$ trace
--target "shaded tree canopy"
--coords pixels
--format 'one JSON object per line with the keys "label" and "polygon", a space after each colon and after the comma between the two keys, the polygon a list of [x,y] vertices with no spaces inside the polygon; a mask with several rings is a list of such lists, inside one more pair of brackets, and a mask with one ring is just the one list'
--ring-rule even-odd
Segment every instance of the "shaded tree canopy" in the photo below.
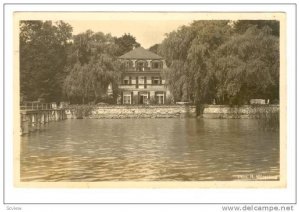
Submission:
{"label": "shaded tree canopy", "polygon": [[195,21],[188,26],[184,26],[175,31],[168,33],[166,37],[160,45],[158,50],[160,54],[166,58],[169,68],[166,72],[167,80],[168,85],[176,101],[191,101],[199,105],[215,101],[220,104],[245,104],[252,98],[258,98],[279,99],[279,23],[275,21],[262,20],[254,21],[243,20],[234,22],[230,21]]}
{"label": "shaded tree canopy", "polygon": [[236,34],[230,38],[227,42],[220,46],[217,51],[214,59],[215,75],[218,82],[216,98],[220,100],[233,104],[243,104],[248,103],[249,99],[253,98],[274,99],[279,99],[279,42],[278,37],[272,35],[272,30],[267,26],[260,29],[256,26],[252,25],[242,34]]}
{"label": "shaded tree canopy", "polygon": [[55,101],[61,97],[62,93],[62,88],[61,86],[65,76],[63,71],[67,58],[67,50],[72,33],[72,27],[68,24],[62,21],[55,22],[49,21],[20,21],[20,86],[21,100],[35,100],[38,98],[44,98],[48,101]]}
{"label": "shaded tree canopy", "polygon": [[149,52],[150,51],[156,54],[159,54],[158,49],[159,49],[159,45],[161,44],[155,44],[149,48]]}
{"label": "shaded tree canopy", "polygon": [[261,29],[267,26],[271,29],[270,33],[275,36],[279,37],[280,32],[279,21],[273,20],[239,20],[234,23],[234,29],[237,33],[241,34],[245,33],[248,29],[250,27],[255,26],[259,29]]}
{"label": "shaded tree canopy", "polygon": [[118,50],[116,53],[117,56],[120,56],[126,53],[127,52],[131,51],[132,49],[136,47],[140,47],[140,45],[136,40],[136,38],[129,34],[127,34],[125,33],[124,35],[118,38],[115,38],[115,42],[118,46],[119,49]]}
{"label": "shaded tree canopy", "polygon": [[[205,102],[212,98],[214,90],[213,87],[212,75],[214,70],[211,64],[211,59],[214,52],[224,41],[230,37],[231,29],[227,21],[195,21],[189,26],[184,26],[179,29],[168,34],[166,39],[162,43],[159,48],[159,52],[166,58],[170,67],[168,76],[170,76],[167,82],[168,82],[173,93],[177,93],[174,97],[176,101],[182,101]],[[181,82],[181,86],[175,86],[178,80]],[[181,72],[181,75],[176,74]]]}
{"label": "shaded tree canopy", "polygon": [[[122,65],[110,57],[106,55],[102,55],[96,59],[98,60],[92,60],[88,63],[81,65],[78,61],[74,66],[70,68],[70,73],[66,78],[64,84],[64,92],[68,100],[75,102],[80,102],[84,104],[92,100],[92,101],[96,102],[98,98],[99,98],[106,94],[109,84],[112,84],[114,88],[119,80],[122,72]],[[114,91],[114,95],[116,95],[116,89]]]}
{"label": "shaded tree canopy", "polygon": [[109,34],[105,34],[101,32],[94,33],[93,31],[89,30],[86,32],[73,36],[73,44],[70,50],[68,66],[67,66],[65,71],[69,73],[64,82],[64,93],[67,99],[72,102],[82,103],[86,103],[90,101],[96,102],[104,96],[106,95],[107,89],[110,83],[113,88],[114,99],[117,97],[117,84],[120,79],[123,69],[122,65],[117,60],[117,56],[120,51],[119,44],[118,46],[115,42],[117,38],[113,37]]}

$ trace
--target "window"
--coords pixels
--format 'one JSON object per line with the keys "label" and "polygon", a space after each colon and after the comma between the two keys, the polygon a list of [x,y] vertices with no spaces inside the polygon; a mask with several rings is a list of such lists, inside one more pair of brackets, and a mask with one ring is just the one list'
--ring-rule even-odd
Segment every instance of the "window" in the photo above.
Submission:
{"label": "window", "polygon": [[160,77],[153,77],[152,84],[157,85],[161,84],[161,80]]}
{"label": "window", "polygon": [[131,95],[124,95],[123,98],[123,104],[131,104]]}
{"label": "window", "polygon": [[137,61],[136,66],[137,71],[145,71],[145,69],[147,66],[147,62],[143,61]]}
{"label": "window", "polygon": [[124,85],[129,85],[129,80],[128,79],[124,79],[123,83],[124,81]]}
{"label": "window", "polygon": [[142,76],[140,77],[139,78],[139,84],[144,84],[144,77]]}
{"label": "window", "polygon": [[133,66],[133,62],[130,60],[126,60],[124,63],[126,68],[132,68]]}
{"label": "window", "polygon": [[152,61],[152,67],[153,69],[157,69],[162,68],[162,62],[160,61]]}

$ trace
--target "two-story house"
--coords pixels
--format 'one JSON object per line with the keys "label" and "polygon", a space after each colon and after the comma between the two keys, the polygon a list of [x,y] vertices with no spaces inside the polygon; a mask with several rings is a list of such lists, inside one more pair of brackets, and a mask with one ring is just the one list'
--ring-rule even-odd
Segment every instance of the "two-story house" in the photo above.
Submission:
{"label": "two-story house", "polygon": [[156,54],[141,47],[139,47],[119,57],[120,61],[125,64],[126,70],[122,77],[122,81],[119,87],[121,94],[119,103],[124,104],[166,104],[166,99],[170,94],[170,93],[165,84],[165,80],[162,75],[163,69],[167,68],[165,61],[162,57]]}

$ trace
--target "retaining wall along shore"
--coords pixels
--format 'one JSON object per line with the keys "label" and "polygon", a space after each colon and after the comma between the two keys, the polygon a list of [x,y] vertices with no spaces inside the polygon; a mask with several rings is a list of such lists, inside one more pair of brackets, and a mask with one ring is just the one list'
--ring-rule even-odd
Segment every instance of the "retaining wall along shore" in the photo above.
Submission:
{"label": "retaining wall along shore", "polygon": [[[111,119],[132,118],[175,118],[196,117],[196,107],[189,105],[114,105],[92,106],[73,106],[66,110],[67,116],[69,118],[78,118],[78,111],[81,110],[82,118],[107,118]],[[270,113],[279,112],[279,105],[249,105],[239,106],[217,105],[205,105],[202,117],[205,118],[257,118],[257,115],[261,113]]]}
{"label": "retaining wall along shore", "polygon": [[238,106],[218,105],[206,105],[203,112],[203,118],[219,118],[217,119],[224,118],[260,118],[262,113],[263,114],[274,113],[278,113],[279,111],[279,105],[248,105]]}
{"label": "retaining wall along shore", "polygon": [[[86,118],[108,118],[112,119],[131,118],[174,118],[179,117],[183,118],[188,117],[196,117],[196,106],[190,106],[164,105],[160,106],[156,105],[146,105],[142,106],[138,105],[127,105],[129,106],[121,105],[111,105],[109,106],[99,106],[92,108]],[[70,109],[68,112],[68,118],[76,118],[76,109]]]}

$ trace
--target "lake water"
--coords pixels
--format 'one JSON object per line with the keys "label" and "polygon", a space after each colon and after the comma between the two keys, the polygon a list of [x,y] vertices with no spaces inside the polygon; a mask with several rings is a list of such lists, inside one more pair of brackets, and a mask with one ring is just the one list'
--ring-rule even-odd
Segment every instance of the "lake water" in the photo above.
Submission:
{"label": "lake water", "polygon": [[176,181],[220,181],[243,180],[279,180],[279,132],[261,130],[256,120],[246,119],[90,119],[74,120],[70,119],[62,121],[50,123],[44,130],[27,135],[21,137],[21,146],[20,165],[21,181],[40,181],[44,182],[63,181],[79,182],[86,181]]}

